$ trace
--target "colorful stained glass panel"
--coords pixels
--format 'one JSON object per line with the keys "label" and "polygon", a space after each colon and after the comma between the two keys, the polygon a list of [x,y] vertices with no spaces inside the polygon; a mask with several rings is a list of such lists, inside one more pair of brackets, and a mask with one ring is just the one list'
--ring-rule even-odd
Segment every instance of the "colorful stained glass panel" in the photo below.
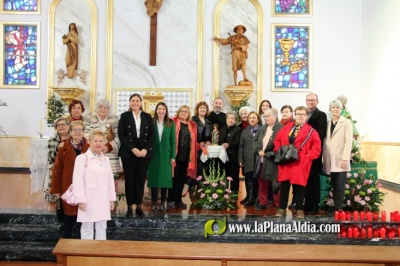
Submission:
{"label": "colorful stained glass panel", "polygon": [[38,0],[3,0],[3,11],[17,11],[30,12],[34,12],[38,11]]}
{"label": "colorful stained glass panel", "polygon": [[37,64],[38,60],[37,56],[38,48],[38,25],[3,25],[3,59],[2,82],[5,87],[14,88],[12,87],[21,88],[38,88],[38,68]]}
{"label": "colorful stained glass panel", "polygon": [[273,4],[273,6],[272,10],[275,12],[274,15],[311,15],[312,5],[312,0],[272,0]]}
{"label": "colorful stained glass panel", "polygon": [[273,77],[274,75],[273,90],[285,91],[302,90],[310,90],[310,53],[309,49],[310,45],[310,26],[284,26],[280,25],[273,28],[274,36],[274,41],[273,45],[274,49],[274,70]]}

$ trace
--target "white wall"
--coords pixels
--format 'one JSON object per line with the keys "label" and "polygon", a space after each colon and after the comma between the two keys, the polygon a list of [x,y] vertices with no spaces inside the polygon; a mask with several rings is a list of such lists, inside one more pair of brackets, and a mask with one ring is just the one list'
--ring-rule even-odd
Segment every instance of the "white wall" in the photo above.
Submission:
{"label": "white wall", "polygon": [[[400,60],[397,46],[400,36],[395,27],[400,23],[397,13],[400,7],[400,0],[383,0],[378,2],[373,0],[358,0],[314,1],[313,16],[300,18],[271,17],[271,2],[258,0],[263,9],[264,22],[263,98],[271,100],[273,106],[279,108],[285,104],[290,104],[294,107],[305,104],[306,93],[296,92],[270,92],[271,73],[270,69],[271,51],[271,23],[312,23],[312,90],[320,96],[319,109],[327,111],[329,101],[342,94],[346,95],[349,100],[348,107],[356,120],[361,135],[367,135],[367,140],[400,142],[396,136],[398,125],[394,122],[399,98],[393,91],[396,86],[397,64]],[[0,98],[8,103],[8,107],[0,107],[0,123],[9,135],[24,136],[37,136],[41,119],[46,116],[48,43],[48,12],[51,1],[41,1],[41,15],[15,15],[1,14],[2,21],[18,22],[23,21],[41,21],[41,31],[40,90],[17,89],[0,89]],[[204,64],[203,95],[212,95],[212,41],[214,22],[213,12],[218,0],[204,0]],[[97,72],[97,98],[105,97],[106,68],[106,42],[107,6],[106,1],[95,0],[98,9]],[[138,8],[131,8],[132,12],[142,12],[143,1],[136,0],[131,3]],[[157,49],[168,49],[174,43],[166,43]],[[174,15],[164,12],[165,19],[173,19]],[[157,80],[157,84],[167,87],[165,80]],[[175,1],[168,1],[164,4],[169,8]],[[381,133],[381,121],[385,126],[385,134]],[[138,87],[133,79],[129,87]],[[148,62],[148,54],[144,54],[145,61]],[[52,135],[52,129],[48,129],[47,134]],[[193,62],[193,69],[197,69],[196,62]],[[148,18],[143,24],[149,24]],[[145,34],[148,35],[147,25]]]}

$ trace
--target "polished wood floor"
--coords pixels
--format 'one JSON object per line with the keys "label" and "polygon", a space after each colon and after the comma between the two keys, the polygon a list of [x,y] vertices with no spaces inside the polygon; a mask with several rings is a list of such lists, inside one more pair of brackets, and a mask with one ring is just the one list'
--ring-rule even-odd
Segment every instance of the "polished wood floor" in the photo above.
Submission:
{"label": "polished wood floor", "polygon": [[[7,210],[11,210],[14,212],[24,213],[24,211],[31,213],[37,211],[55,211],[55,203],[46,203],[43,197],[43,192],[38,192],[31,195],[30,190],[30,173],[0,172],[0,208],[3,212]],[[184,198],[184,202],[188,204],[187,209],[168,209],[168,213],[180,213],[184,216],[190,214],[235,214],[240,216],[251,215],[271,216],[275,214],[276,210],[274,206],[270,205],[268,210],[257,211],[252,207],[245,207],[241,204],[237,210],[225,211],[207,211],[196,209],[191,209],[190,206],[191,202],[188,196]],[[380,189],[387,194],[386,195],[381,210],[392,211],[400,211],[400,192],[395,189],[383,187]],[[118,216],[123,216],[126,211],[126,204],[124,200],[121,200],[115,214]],[[151,203],[149,200],[145,200],[143,207],[145,213],[151,213]],[[244,182],[241,180],[241,191],[244,191]],[[244,198],[244,193],[239,193],[239,199]],[[323,210],[317,215],[324,215]]]}

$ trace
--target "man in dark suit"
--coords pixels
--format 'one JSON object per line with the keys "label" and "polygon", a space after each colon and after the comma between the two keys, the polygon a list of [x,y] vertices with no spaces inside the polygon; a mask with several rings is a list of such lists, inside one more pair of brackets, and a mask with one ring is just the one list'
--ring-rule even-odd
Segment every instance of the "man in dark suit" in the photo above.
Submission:
{"label": "man in dark suit", "polygon": [[221,98],[219,97],[218,97],[214,99],[213,106],[213,111],[211,111],[209,117],[208,115],[208,119],[212,122],[211,123],[213,127],[215,123],[216,124],[218,125],[218,130],[220,130],[224,127],[226,126],[226,115],[223,111],[222,113],[223,107],[223,102]]}
{"label": "man in dark suit", "polygon": [[[318,212],[318,208],[320,201],[320,175],[322,167],[322,151],[320,155],[317,159],[313,160],[305,192],[305,200],[304,209],[306,214],[314,214]],[[318,96],[314,93],[309,93],[306,97],[306,103],[308,108],[310,112],[308,116],[307,123],[314,128],[317,132],[320,138],[321,142],[321,152],[327,129],[327,117],[325,113],[321,111],[317,108],[318,102]]]}

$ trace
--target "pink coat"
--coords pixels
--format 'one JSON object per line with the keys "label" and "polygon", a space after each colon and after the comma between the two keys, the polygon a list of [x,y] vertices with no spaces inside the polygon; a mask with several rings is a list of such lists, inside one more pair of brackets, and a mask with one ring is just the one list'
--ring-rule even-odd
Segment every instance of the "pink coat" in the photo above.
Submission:
{"label": "pink coat", "polygon": [[95,222],[107,220],[111,220],[110,207],[110,201],[116,201],[116,196],[114,180],[110,162],[108,157],[101,153],[100,157],[95,156],[89,149],[85,154],[81,154],[76,158],[74,171],[73,174],[73,186],[76,202],[82,203],[86,203],[86,211],[78,210],[77,222]]}
{"label": "pink coat", "polygon": [[[321,142],[318,134],[315,129],[301,150],[299,148],[302,143],[307,137],[312,127],[306,123],[305,123],[299,132],[295,140],[294,144],[299,150],[298,152],[299,160],[285,165],[278,165],[278,182],[286,181],[290,181],[291,184],[295,184],[299,185],[306,186],[310,171],[312,162],[314,159],[318,158],[321,152]],[[289,133],[294,125],[294,121],[287,124],[278,132],[274,142],[274,151],[276,152],[279,148],[281,146],[289,145]]]}

